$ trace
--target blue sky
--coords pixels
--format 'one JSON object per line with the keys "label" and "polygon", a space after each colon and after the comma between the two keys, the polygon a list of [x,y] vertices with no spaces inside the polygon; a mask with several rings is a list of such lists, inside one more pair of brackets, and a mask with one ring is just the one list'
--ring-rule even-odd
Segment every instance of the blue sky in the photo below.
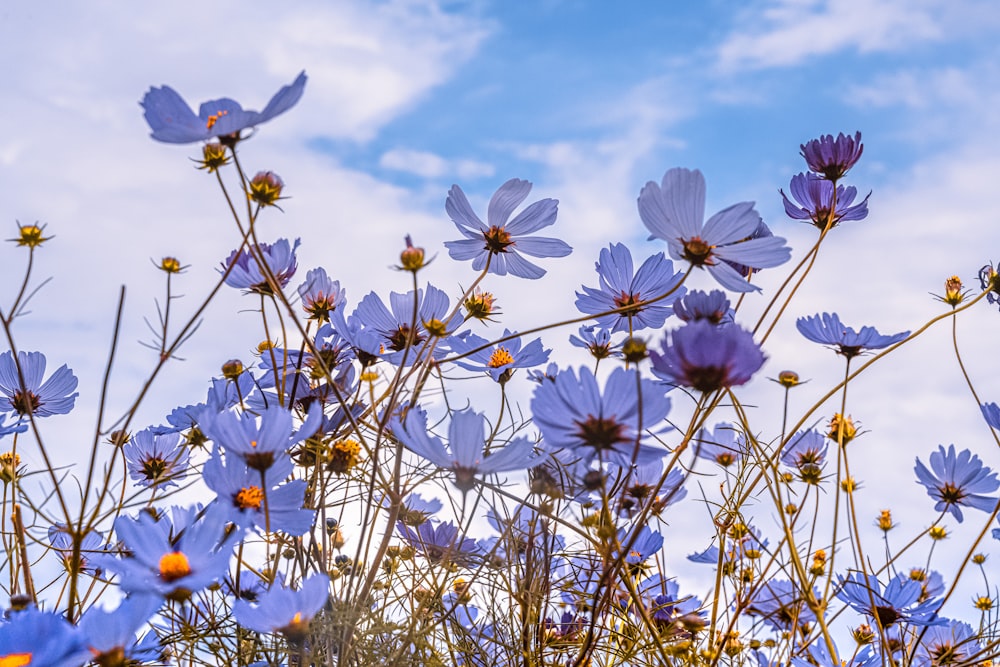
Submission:
{"label": "blue sky", "polygon": [[[300,106],[262,128],[242,149],[249,170],[273,169],[285,179],[290,200],[261,226],[263,237],[303,237],[299,271],[322,265],[346,285],[351,306],[370,290],[406,289],[400,276],[389,271],[408,232],[438,258],[427,278],[451,291],[472,279],[467,267],[451,266],[441,244],[458,236],[442,210],[447,189],[459,182],[480,210],[498,185],[514,176],[535,181],[534,198],[560,198],[560,220],[552,230],[576,248],[570,259],[545,263],[550,272],[544,290],[523,281],[494,282],[505,311],[523,313],[513,327],[574,313],[572,291],[591,279],[596,253],[610,241],[626,240],[641,257],[663,249],[648,242],[634,205],[640,187],[674,165],[701,169],[707,177],[710,213],[736,201],[754,200],[765,221],[801,255],[816,232],[783,216],[778,190],[803,168],[798,145],[821,134],[861,130],[867,149],[849,182],[872,194],[870,219],[836,230],[774,341],[768,375],[790,366],[812,379],[802,403],[840,374],[839,360],[798,338],[793,317],[834,310],[855,327],[870,324],[887,333],[916,327],[942,310],[929,296],[956,272],[971,286],[980,265],[1000,258],[995,195],[1000,166],[999,9],[989,0],[761,0],[750,2],[499,2],[217,2],[170,6],[106,1],[59,4],[15,0],[0,10],[0,56],[6,64],[4,105],[0,105],[0,227],[13,237],[16,221],[42,220],[57,239],[41,253],[39,275],[55,277],[33,301],[33,314],[16,326],[22,349],[41,349],[82,376],[78,428],[90,428],[119,285],[128,283],[125,330],[111,403],[121,405],[152,360],[136,340],[149,338],[141,319],[152,318],[163,287],[149,260],[174,254],[191,266],[178,287],[190,297],[177,308],[191,308],[232,248],[235,233],[210,179],[190,166],[197,149],[151,142],[137,103],[150,85],[170,84],[193,104],[226,95],[256,109],[303,68],[311,78]],[[910,483],[913,458],[950,442],[979,449],[989,464],[1000,463],[948,351],[949,332],[937,329],[857,385],[855,414],[871,432],[860,459],[882,465],[869,483],[873,515],[891,487],[888,466]],[[202,399],[207,375],[232,356],[245,358],[262,335],[239,294],[226,294],[184,355],[189,360],[168,370],[142,416],[154,424],[174,405]],[[972,367],[984,400],[1000,400],[1000,383],[993,368],[998,313],[983,306],[959,325],[966,354],[986,360]],[[2,249],[6,284],[17,279],[20,257],[12,246]],[[773,402],[773,387],[761,378],[754,391]],[[759,312],[765,298],[752,297],[745,310]],[[911,527],[929,519],[914,509]],[[760,278],[773,287],[779,274]]]}

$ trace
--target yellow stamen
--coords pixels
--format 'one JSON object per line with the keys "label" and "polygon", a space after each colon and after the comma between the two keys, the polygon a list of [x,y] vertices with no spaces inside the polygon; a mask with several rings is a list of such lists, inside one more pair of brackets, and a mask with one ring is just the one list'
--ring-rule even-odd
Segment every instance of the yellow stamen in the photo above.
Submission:
{"label": "yellow stamen", "polygon": [[256,510],[260,509],[262,502],[264,498],[264,494],[261,488],[256,486],[242,487],[236,494],[234,498],[235,505],[241,509],[252,509]]}
{"label": "yellow stamen", "polygon": [[12,653],[4,656],[0,656],[0,667],[20,667],[30,665],[32,658],[32,653]]}
{"label": "yellow stamen", "polygon": [[508,364],[514,363],[514,359],[510,352],[505,348],[499,346],[491,355],[488,365],[491,368],[498,368]]}
{"label": "yellow stamen", "polygon": [[172,582],[182,578],[191,574],[192,571],[186,555],[180,552],[170,552],[161,557],[159,564],[159,569],[160,577],[168,582]]}

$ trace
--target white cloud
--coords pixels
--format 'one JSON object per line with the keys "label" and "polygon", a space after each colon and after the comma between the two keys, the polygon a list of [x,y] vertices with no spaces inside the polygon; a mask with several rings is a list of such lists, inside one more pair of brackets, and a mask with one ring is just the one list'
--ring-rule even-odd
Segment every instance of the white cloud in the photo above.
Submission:
{"label": "white cloud", "polygon": [[385,152],[380,158],[379,165],[384,168],[413,174],[427,179],[448,178],[472,179],[492,176],[495,172],[494,167],[488,163],[469,159],[459,159],[449,160],[434,153],[401,148],[396,148]]}

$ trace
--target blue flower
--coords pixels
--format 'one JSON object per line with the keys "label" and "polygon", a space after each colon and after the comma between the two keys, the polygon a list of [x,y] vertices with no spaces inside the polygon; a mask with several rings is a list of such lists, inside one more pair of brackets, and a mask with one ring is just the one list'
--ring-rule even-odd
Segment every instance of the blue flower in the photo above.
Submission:
{"label": "blue flower", "polygon": [[325,574],[315,574],[302,581],[300,589],[296,590],[277,584],[261,595],[255,605],[239,598],[233,605],[233,614],[236,621],[250,630],[263,633],[280,633],[293,644],[300,644],[308,637],[310,622],[323,608],[329,599],[330,578]]}
{"label": "blue flower", "polygon": [[560,371],[553,382],[545,382],[536,388],[531,403],[534,422],[541,432],[548,448],[569,450],[580,457],[580,465],[585,468],[591,461],[612,462],[622,466],[646,464],[662,457],[665,450],[641,443],[645,432],[660,426],[670,409],[670,400],[658,384],[650,380],[638,380],[636,371],[617,367],[608,378],[602,395],[593,372],[583,367],[578,377],[573,370]]}
{"label": "blue flower", "polygon": [[[754,594],[745,609],[747,614],[760,617],[769,625],[777,631],[794,633],[811,625],[816,619],[816,615],[807,604],[805,595],[797,585],[787,580],[773,578],[766,581]],[[813,598],[819,600],[823,597],[818,589],[813,589]]]}
{"label": "blue flower", "polygon": [[138,664],[154,661],[160,652],[159,642],[154,643],[137,641],[137,634],[163,603],[159,596],[145,595],[136,595],[123,600],[114,611],[106,611],[95,606],[87,610],[80,619],[79,626],[92,655],[93,664],[100,665]]}
{"label": "blue flower", "polygon": [[[398,517],[399,521],[410,526],[417,526],[429,520],[430,516],[441,510],[443,506],[442,502],[435,498],[428,500],[424,499],[420,494],[415,492],[409,494],[402,499]],[[391,503],[389,497],[383,497],[382,506],[388,509]]]}
{"label": "blue flower", "polygon": [[[671,579],[665,579],[659,574],[654,574],[641,582],[638,586],[639,599],[648,612],[651,618],[662,632],[666,631],[666,636],[678,639],[689,639],[699,630],[703,629],[707,624],[705,612],[701,611],[702,603],[698,598],[690,595],[680,596],[678,583]],[[637,614],[639,609],[633,609]]]}
{"label": "blue flower", "polygon": [[841,577],[837,597],[845,602],[852,608],[877,620],[879,627],[885,629],[899,622],[922,626],[939,624],[936,614],[940,602],[935,598],[923,598],[923,590],[920,582],[910,579],[903,572],[891,579],[885,589],[874,575],[865,575],[860,572],[855,572],[846,577]]}
{"label": "blue flower", "polygon": [[8,612],[8,619],[0,625],[0,665],[40,667],[75,667],[86,664],[92,655],[85,645],[83,635],[60,614],[40,611],[33,606],[21,611]]}
{"label": "blue flower", "polygon": [[[467,370],[487,372],[495,382],[505,383],[512,375],[515,368],[529,368],[547,363],[551,350],[543,348],[541,339],[535,339],[522,347],[522,340],[518,337],[491,345],[488,340],[474,334],[469,333],[461,337],[455,337],[449,341],[452,352],[463,356],[455,360],[455,364]],[[505,329],[501,338],[506,338],[513,333]]]}
{"label": "blue flower", "polygon": [[185,601],[192,594],[222,579],[226,573],[234,544],[241,536],[241,531],[227,529],[229,513],[222,508],[209,508],[201,519],[190,523],[177,532],[179,536],[171,538],[168,518],[156,518],[143,511],[135,518],[121,516],[115,522],[115,531],[129,554],[123,558],[101,557],[94,560],[105,569],[120,574],[120,588],[128,593],[147,594],[153,593],[175,601]]}
{"label": "blue flower", "polygon": [[831,135],[825,135],[801,145],[801,154],[805,159],[810,170],[828,180],[835,181],[842,177],[860,158],[863,152],[863,145],[861,141],[861,133],[857,132],[853,138],[840,132],[836,138]]}
{"label": "blue flower", "polygon": [[946,624],[929,627],[921,636],[921,641],[914,654],[912,663],[913,667],[939,667],[945,665],[964,665],[981,664],[985,662],[983,651],[978,635],[969,624],[960,621],[948,620]]}
{"label": "blue flower", "polygon": [[230,453],[243,459],[248,466],[258,471],[264,471],[288,455],[288,449],[293,445],[315,434],[322,422],[322,409],[313,407],[299,430],[294,432],[293,417],[289,411],[277,405],[261,412],[259,427],[255,415],[244,413],[238,416],[228,412],[217,413],[206,411],[202,413],[199,426],[205,435]]}
{"label": "blue flower", "polygon": [[488,225],[483,223],[473,210],[461,188],[455,184],[450,190],[445,205],[446,211],[466,239],[445,243],[451,257],[459,261],[473,260],[472,269],[479,271],[489,268],[488,272],[502,276],[508,273],[522,278],[537,279],[544,275],[546,271],[522,257],[521,253],[534,257],[563,257],[571,254],[572,248],[561,239],[527,236],[555,222],[558,204],[555,199],[543,199],[530,205],[511,220],[509,219],[515,208],[525,200],[533,186],[530,182],[513,178],[502,185],[493,196],[488,207]]}
{"label": "blue flower", "polygon": [[[868,200],[870,193],[860,202],[852,206],[857,194],[857,189],[853,186],[834,186],[833,182],[810,173],[801,173],[791,178],[790,191],[798,205],[794,203],[780,190],[786,214],[796,220],[808,220],[820,230],[831,228],[843,221],[853,221],[862,220],[868,216]],[[833,199],[836,189],[836,208],[832,211]]]}
{"label": "blue flower", "polygon": [[[681,285],[685,275],[681,272],[674,272],[673,263],[661,253],[649,257],[638,270],[634,271],[631,253],[624,244],[616,243],[601,251],[596,267],[600,280],[599,288],[583,287],[583,292],[577,292],[576,307],[584,314],[598,315],[607,311],[629,307],[626,311],[595,317],[600,326],[611,329],[612,333],[623,331],[635,331],[647,328],[660,328],[672,312],[670,305],[687,291]],[[652,299],[661,299],[655,303],[635,305]]]}
{"label": "blue flower", "polygon": [[743,202],[730,206],[704,221],[705,201],[705,180],[700,171],[676,168],[666,172],[660,185],[650,181],[641,191],[638,200],[639,214],[653,238],[665,239],[671,257],[705,269],[725,288],[738,292],[748,292],[760,289],[750,283],[732,264],[739,264],[753,269],[772,268],[785,262],[792,256],[783,238],[772,236],[752,237],[758,230],[762,222],[752,202]]}
{"label": "blue flower", "polygon": [[930,471],[918,458],[914,469],[919,483],[926,487],[929,496],[937,501],[934,510],[950,512],[958,522],[962,522],[963,517],[960,506],[972,507],[990,513],[997,507],[997,498],[985,494],[994,493],[1000,486],[997,474],[984,466],[979,458],[967,449],[957,453],[953,444],[947,450],[942,446],[935,452],[930,455]]}
{"label": "blue flower", "polygon": [[783,448],[780,457],[783,464],[797,469],[804,481],[815,484],[820,482],[828,446],[828,438],[814,429],[796,432],[787,442]]}
{"label": "blue flower", "polygon": [[579,336],[570,334],[569,341],[573,346],[587,349],[595,359],[599,360],[611,357],[622,357],[621,345],[611,345],[611,331],[591,325],[582,325],[579,330]]}
{"label": "blue flower", "polygon": [[339,281],[331,280],[323,268],[315,268],[306,273],[306,281],[297,288],[303,308],[310,318],[320,321],[328,321],[330,313],[342,306],[346,299],[345,292],[341,287]]}
{"label": "blue flower", "polygon": [[1000,430],[1000,406],[995,403],[989,403],[981,405],[981,411],[988,425],[995,429]]}
{"label": "blue flower", "polygon": [[182,144],[208,140],[215,137],[238,139],[241,131],[265,122],[286,111],[296,104],[301,97],[307,78],[303,71],[292,84],[282,87],[271,99],[262,112],[245,110],[235,101],[225,98],[202,103],[197,116],[178,93],[168,86],[152,87],[146,94],[140,104],[144,110],[144,116],[152,131],[151,137],[161,142]]}
{"label": "blue flower", "polygon": [[[430,284],[425,288],[403,294],[394,292],[390,293],[388,308],[373,291],[363,298],[354,312],[350,323],[335,317],[333,321],[334,327],[347,339],[369,348],[374,344],[378,344],[378,350],[364,350],[380,356],[392,364],[405,363],[409,365],[417,362],[420,346],[430,335],[445,336],[460,324],[461,318],[457,315],[446,323],[449,310],[449,299],[446,293]],[[364,338],[350,332],[351,324],[361,327],[361,333],[375,333],[374,337]],[[348,331],[341,331],[341,326],[347,326]]]}
{"label": "blue flower", "polygon": [[144,487],[158,486],[162,488],[177,486],[177,482],[186,478],[189,462],[188,450],[182,445],[180,436],[175,433],[157,435],[153,429],[146,429],[133,435],[123,447],[122,451],[130,477],[137,484]]}
{"label": "blue flower", "polygon": [[217,449],[205,464],[202,472],[205,485],[217,494],[219,503],[230,510],[233,522],[244,528],[254,527],[268,531],[281,531],[294,536],[301,536],[312,527],[315,511],[303,508],[307,484],[305,480],[293,480],[281,483],[290,476],[294,466],[290,458],[284,456],[263,472],[249,468],[241,459],[224,461]]}
{"label": "blue flower", "polygon": [[747,452],[747,445],[743,434],[736,430],[732,425],[723,423],[717,424],[712,432],[704,428],[700,429],[694,441],[696,457],[712,461],[725,468],[739,463]]}
{"label": "blue flower", "polygon": [[735,325],[718,327],[705,320],[692,322],[671,333],[663,342],[662,352],[650,351],[653,373],[658,377],[674,384],[691,388],[706,393],[744,384],[761,368],[766,358],[760,347],[755,343],[751,333]]}
{"label": "blue flower", "polygon": [[476,476],[527,469],[537,462],[532,441],[522,437],[514,439],[502,448],[491,448],[488,452],[483,449],[487,442],[486,416],[470,410],[454,412],[449,425],[449,447],[427,432],[427,414],[419,408],[410,408],[407,413],[404,426],[396,416],[390,422],[394,436],[407,448],[439,467],[454,472],[454,485],[464,492],[473,488]]}
{"label": "blue flower", "polygon": [[222,274],[228,272],[224,282],[231,287],[247,290],[247,292],[268,295],[274,294],[276,288],[284,288],[294,275],[297,269],[296,251],[301,242],[298,238],[292,246],[287,239],[280,239],[273,244],[261,243],[256,246],[257,251],[268,268],[276,283],[272,283],[262,270],[258,260],[250,250],[246,248],[233,251],[219,269]]}
{"label": "blue flower", "polygon": [[730,306],[730,302],[725,293],[719,290],[713,290],[707,293],[700,290],[692,290],[679,300],[673,303],[673,309],[678,318],[685,322],[704,320],[716,325],[724,323],[734,322],[734,314]]}
{"label": "blue flower", "polygon": [[[617,542],[623,549],[627,548],[628,552],[624,554],[623,560],[633,571],[640,571],[647,560],[661,549],[665,540],[659,532],[653,531],[647,526],[643,526],[629,530],[622,528],[617,531]],[[613,557],[619,557],[617,550]]]}
{"label": "blue flower", "polygon": [[812,316],[800,318],[796,321],[796,327],[802,335],[812,342],[833,346],[836,351],[849,359],[867,350],[882,349],[905,339],[910,332],[906,331],[890,335],[882,335],[872,327],[863,327],[857,332],[841,323],[837,314],[823,313]]}
{"label": "blue flower", "polygon": [[[7,400],[0,399],[0,412],[13,412],[22,417],[28,414],[38,417],[47,417],[52,415],[69,413],[74,408],[78,380],[66,364],[60,367],[43,383],[46,365],[46,358],[42,352],[18,352],[16,364],[12,352],[8,351],[0,355],[0,391]],[[17,367],[20,366],[24,382],[22,386]]]}
{"label": "blue flower", "polygon": [[988,263],[981,268],[979,275],[982,290],[990,290],[986,296],[988,303],[992,304],[996,304],[1000,303],[1000,273],[994,268],[992,263]]}
{"label": "blue flower", "polygon": [[414,530],[401,522],[397,523],[397,530],[407,542],[432,563],[446,565],[468,566],[474,564],[481,554],[475,540],[463,536],[455,525],[451,522],[436,524],[433,520],[422,523]]}
{"label": "blue flower", "polygon": [[668,507],[686,497],[688,491],[683,487],[686,477],[681,470],[674,468],[664,478],[664,465],[662,459],[645,465],[622,468],[616,473],[609,471],[609,477],[624,481],[628,484],[620,491],[614,491],[618,496],[617,510],[620,515],[632,517],[649,505],[652,515],[659,515]]}
{"label": "blue flower", "polygon": [[80,542],[78,555],[74,557],[73,537],[65,524],[58,523],[48,527],[47,535],[50,545],[60,556],[66,571],[74,575],[81,572],[97,577],[100,573],[100,568],[93,563],[93,556],[106,552],[109,548],[102,533],[93,529],[84,534]]}

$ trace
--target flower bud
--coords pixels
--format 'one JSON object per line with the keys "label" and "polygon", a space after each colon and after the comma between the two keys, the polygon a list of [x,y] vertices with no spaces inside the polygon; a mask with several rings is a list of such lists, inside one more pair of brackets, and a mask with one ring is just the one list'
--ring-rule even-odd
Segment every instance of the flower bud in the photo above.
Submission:
{"label": "flower bud", "polygon": [[463,304],[466,310],[467,318],[483,321],[489,321],[493,315],[499,314],[495,307],[495,298],[492,293],[477,290],[465,300]]}
{"label": "flower bud", "polygon": [[645,341],[638,337],[631,337],[623,342],[622,348],[622,352],[626,362],[633,363],[637,363],[648,357],[647,347]]}
{"label": "flower bud", "polygon": [[229,159],[225,145],[216,142],[213,142],[203,145],[203,156],[201,160],[195,160],[198,164],[198,169],[205,170],[209,173],[214,173],[221,167],[228,163]]}
{"label": "flower bud", "polygon": [[401,269],[415,273],[425,265],[425,254],[424,249],[413,245],[410,235],[406,235],[405,239],[406,247],[400,254]]}
{"label": "flower bud", "polygon": [[162,258],[158,266],[158,268],[166,273],[171,274],[181,273],[184,269],[180,262],[177,258],[168,256]]}
{"label": "flower bud", "polygon": [[244,369],[242,362],[238,359],[231,359],[222,365],[221,370],[224,378],[231,380],[235,380],[243,373]]}
{"label": "flower bud", "polygon": [[53,237],[43,237],[44,224],[41,226],[36,223],[27,225],[19,225],[19,231],[18,238],[9,240],[14,242],[19,246],[26,246],[30,248],[34,248],[51,239]]}
{"label": "flower bud", "polygon": [[280,199],[284,184],[278,175],[269,171],[264,172],[260,172],[250,181],[248,197],[261,206],[272,206]]}
{"label": "flower bud", "polygon": [[800,382],[799,376],[795,371],[785,370],[779,373],[777,382],[787,389],[798,385]]}

